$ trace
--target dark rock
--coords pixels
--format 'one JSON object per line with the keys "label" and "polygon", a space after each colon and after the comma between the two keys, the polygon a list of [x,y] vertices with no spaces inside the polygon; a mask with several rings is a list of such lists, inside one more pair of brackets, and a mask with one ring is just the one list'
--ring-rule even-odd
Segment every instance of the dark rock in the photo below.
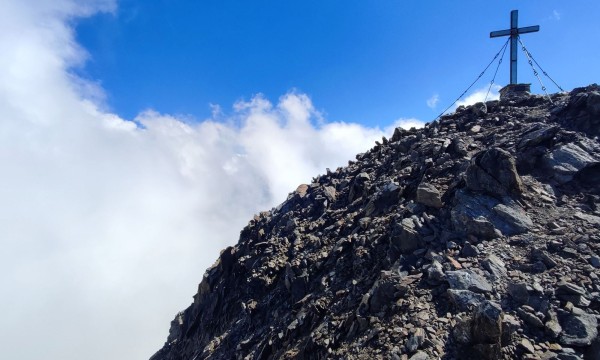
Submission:
{"label": "dark rock", "polygon": [[499,304],[489,301],[484,301],[475,309],[473,317],[472,334],[473,342],[477,344],[500,344],[502,333],[502,322],[504,314]]}
{"label": "dark rock", "polygon": [[466,180],[467,188],[473,191],[479,192],[483,192],[490,195],[502,197],[509,195],[514,195],[519,196],[524,190],[523,185],[516,169],[515,160],[509,152],[499,148],[491,148],[491,149],[480,152],[473,159],[466,173]]}
{"label": "dark rock", "polygon": [[559,314],[558,318],[563,331],[559,339],[560,345],[573,346],[589,346],[597,338],[598,334],[597,328],[598,324],[596,317],[578,308],[573,308],[573,313],[563,313]]}
{"label": "dark rock", "polygon": [[392,244],[398,248],[402,253],[406,253],[411,252],[415,250],[421,246],[421,236],[416,229],[416,226],[413,219],[409,218],[404,218],[396,227],[392,234]]}
{"label": "dark rock", "polygon": [[507,290],[509,294],[513,299],[515,301],[520,304],[527,304],[529,300],[529,295],[526,284],[521,283],[509,282],[508,285]]}
{"label": "dark rock", "polygon": [[467,241],[464,245],[461,251],[461,253],[463,256],[470,257],[476,257],[478,254],[479,256],[479,251],[476,247],[472,245]]}
{"label": "dark rock", "polygon": [[458,311],[467,311],[477,306],[481,303],[486,300],[484,295],[479,293],[474,292],[469,290],[462,290],[448,289],[447,291],[449,299]]}

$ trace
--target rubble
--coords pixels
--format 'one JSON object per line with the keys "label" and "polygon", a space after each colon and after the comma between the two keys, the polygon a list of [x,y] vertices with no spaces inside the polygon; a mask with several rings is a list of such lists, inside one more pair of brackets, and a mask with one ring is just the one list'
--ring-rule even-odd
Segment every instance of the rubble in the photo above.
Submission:
{"label": "rubble", "polygon": [[398,129],[344,167],[314,178],[312,183],[300,185],[279,207],[256,215],[242,231],[237,245],[225,249],[203,277],[192,305],[174,317],[166,344],[150,360],[201,359],[561,359],[599,359],[600,280],[600,87],[592,85],[551,96],[552,103],[545,97],[524,93],[471,107],[461,107],[420,129]]}

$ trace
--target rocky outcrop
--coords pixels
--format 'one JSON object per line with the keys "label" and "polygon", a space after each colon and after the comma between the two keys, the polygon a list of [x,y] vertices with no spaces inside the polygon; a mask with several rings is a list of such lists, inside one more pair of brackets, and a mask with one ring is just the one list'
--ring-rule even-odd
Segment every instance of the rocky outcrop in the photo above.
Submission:
{"label": "rocky outcrop", "polygon": [[418,130],[397,128],[390,139],[385,138],[342,168],[314,178],[311,184],[300,185],[279,207],[256,215],[240,233],[239,243],[222,251],[215,264],[206,271],[191,306],[175,316],[167,341],[151,360],[200,359],[559,359],[599,359],[600,279],[600,136],[600,88],[594,85],[546,98],[527,94],[460,109]]}

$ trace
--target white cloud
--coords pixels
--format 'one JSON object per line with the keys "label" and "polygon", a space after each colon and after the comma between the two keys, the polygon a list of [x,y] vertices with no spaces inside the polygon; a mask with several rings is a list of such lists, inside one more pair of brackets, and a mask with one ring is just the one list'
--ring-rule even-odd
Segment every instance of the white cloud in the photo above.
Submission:
{"label": "white cloud", "polygon": [[437,94],[435,94],[426,101],[427,106],[432,109],[435,109],[439,101],[439,95]]}
{"label": "white cloud", "polygon": [[[3,288],[0,304],[3,314],[0,324],[0,352],[6,358],[26,360],[41,359],[147,359],[166,339],[169,323],[175,313],[189,304],[204,271],[217,257],[220,249],[234,242],[253,213],[276,206],[301,182],[309,182],[312,176],[345,164],[356,153],[367,150],[385,131],[346,123],[326,123],[304,94],[288,93],[273,104],[261,95],[236,103],[230,115],[225,115],[219,106],[213,106],[213,119],[195,122],[150,110],[142,112],[135,120],[141,127],[102,110],[102,88],[72,75],[70,68],[84,64],[87,54],[74,41],[71,18],[116,9],[113,1],[37,0],[0,2],[0,158],[2,165],[2,185],[0,189],[0,282]],[[420,125],[416,119],[396,121],[404,126]]]}
{"label": "white cloud", "polygon": [[553,10],[552,18],[555,20],[559,21],[561,19],[561,15],[557,10]]}
{"label": "white cloud", "polygon": [[[494,100],[498,100],[500,95],[499,91],[502,87],[496,84],[492,85],[491,90],[489,84],[488,84],[483,87],[472,92],[463,99],[458,101],[455,106],[454,109],[459,106],[467,106],[472,105],[478,102],[489,101]],[[488,95],[488,88],[490,91]],[[487,94],[487,99],[485,98]]]}

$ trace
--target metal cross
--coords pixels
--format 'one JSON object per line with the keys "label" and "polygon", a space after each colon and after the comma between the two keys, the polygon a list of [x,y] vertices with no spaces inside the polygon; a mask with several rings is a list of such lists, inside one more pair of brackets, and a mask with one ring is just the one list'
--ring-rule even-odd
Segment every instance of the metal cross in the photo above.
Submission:
{"label": "metal cross", "polygon": [[510,45],[511,49],[510,54],[510,84],[517,84],[517,58],[518,40],[519,34],[529,33],[534,32],[538,32],[540,28],[538,25],[518,28],[518,10],[511,10],[511,28],[506,30],[494,31],[490,33],[490,38],[505,36],[510,36]]}

